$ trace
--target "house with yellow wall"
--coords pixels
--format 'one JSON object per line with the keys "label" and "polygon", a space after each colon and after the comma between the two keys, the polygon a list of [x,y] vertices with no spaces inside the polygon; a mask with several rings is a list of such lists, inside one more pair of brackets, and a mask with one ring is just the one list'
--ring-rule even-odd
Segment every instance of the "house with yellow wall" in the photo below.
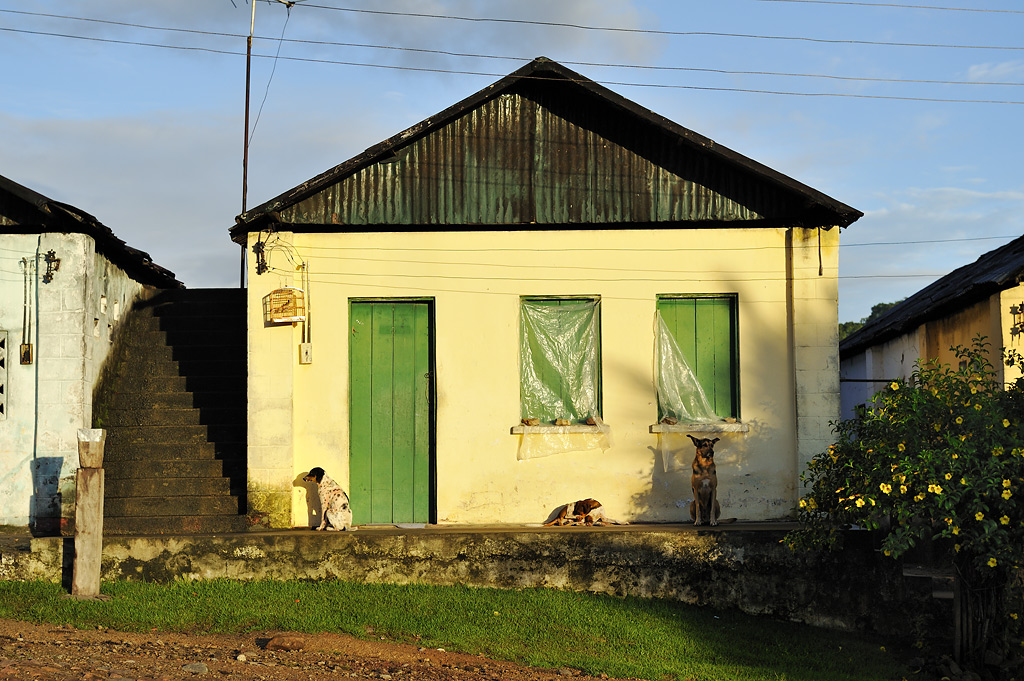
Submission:
{"label": "house with yellow wall", "polygon": [[890,309],[883,315],[840,342],[843,418],[851,418],[856,405],[863,404],[888,383],[899,378],[909,378],[919,361],[933,360],[956,366],[958,361],[953,350],[957,346],[970,347],[977,336],[984,336],[989,345],[990,358],[999,381],[1009,384],[1021,376],[1020,366],[1006,366],[1001,360],[1000,349],[1024,351],[1024,286],[1020,283],[1024,275],[1024,236],[982,255],[974,262],[956,269]]}
{"label": "house with yellow wall", "polygon": [[349,491],[355,524],[526,524],[543,522],[560,504],[588,497],[600,499],[610,517],[629,522],[689,522],[691,444],[685,435],[715,437],[722,516],[761,521],[789,517],[799,495],[799,476],[807,461],[827,445],[840,407],[837,338],[837,249],[840,231],[862,215],[847,205],[645,109],[553,61],[540,57],[489,87],[238,217],[230,234],[248,253],[248,508],[277,528],[319,523],[319,506],[303,475],[317,465]]}

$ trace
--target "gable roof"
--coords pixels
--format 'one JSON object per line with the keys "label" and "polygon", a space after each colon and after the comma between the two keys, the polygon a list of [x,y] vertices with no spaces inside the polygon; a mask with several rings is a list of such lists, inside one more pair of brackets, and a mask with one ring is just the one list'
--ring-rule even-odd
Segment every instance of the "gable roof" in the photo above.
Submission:
{"label": "gable roof", "polygon": [[841,360],[857,354],[868,348],[909,332],[926,322],[949,315],[984,299],[999,291],[1015,286],[1024,278],[1024,235],[1001,247],[984,254],[973,263],[958,268],[891,308],[883,315],[842,340],[839,346]]}
{"label": "gable roof", "polygon": [[590,228],[687,224],[691,226],[848,226],[863,213],[657,114],[542,56],[473,95],[327,171],[238,216],[230,234],[234,240],[278,222],[295,231],[339,231],[390,226],[456,229],[464,226],[541,229],[546,225],[576,224]]}
{"label": "gable roof", "polygon": [[0,233],[82,233],[94,239],[96,250],[140,283],[161,288],[184,288],[183,284],[175,278],[172,272],[154,263],[148,253],[129,246],[93,216],[73,206],[53,200],[0,175]]}

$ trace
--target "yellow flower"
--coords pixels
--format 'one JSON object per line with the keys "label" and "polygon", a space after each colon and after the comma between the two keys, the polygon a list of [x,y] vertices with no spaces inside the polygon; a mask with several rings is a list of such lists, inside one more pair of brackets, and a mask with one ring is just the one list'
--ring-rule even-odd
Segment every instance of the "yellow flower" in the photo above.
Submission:
{"label": "yellow flower", "polygon": [[959,544],[955,544],[954,546],[955,552],[959,552],[961,548],[961,545]]}
{"label": "yellow flower", "polygon": [[914,497],[914,501],[921,501],[925,498],[925,494],[924,493],[920,493]]}
{"label": "yellow flower", "polygon": [[1010,423],[1010,421],[1009,420],[1004,418],[1002,422],[1003,425],[1005,429],[1005,427],[1009,427]]}
{"label": "yellow flower", "polygon": [[1009,525],[1011,521],[1009,517],[1005,515],[1000,518],[1000,523],[1003,525]]}
{"label": "yellow flower", "polygon": [[941,494],[942,492],[942,487],[936,484],[930,484],[928,488],[928,491],[937,494]]}
{"label": "yellow flower", "polygon": [[977,388],[973,386],[972,386],[970,390],[971,394],[976,394],[977,392]]}
{"label": "yellow flower", "polygon": [[960,528],[957,526],[953,526],[951,532],[955,535],[959,535],[960,531]]}
{"label": "yellow flower", "polygon": [[899,388],[899,383],[895,381],[894,381],[890,384],[890,388],[894,391],[897,391]]}
{"label": "yellow flower", "polygon": [[960,456],[956,453],[955,452],[952,456],[953,459],[958,459],[959,457]]}
{"label": "yellow flower", "polygon": [[963,485],[967,485],[967,482],[965,477],[962,477],[960,480],[960,484]]}
{"label": "yellow flower", "polygon": [[906,448],[904,444],[903,443],[899,443],[898,446],[898,451],[900,452],[904,452]]}
{"label": "yellow flower", "polygon": [[963,422],[963,418],[958,416],[955,421],[956,421],[957,424],[962,424]]}
{"label": "yellow flower", "polygon": [[1008,479],[1004,479],[1002,482],[1002,487],[1007,488],[1011,487],[1011,481]]}
{"label": "yellow flower", "polygon": [[978,411],[982,410],[982,406],[979,402],[974,405],[974,409]]}
{"label": "yellow flower", "polygon": [[952,479],[952,473],[946,473],[945,476],[945,478],[947,481]]}
{"label": "yellow flower", "polygon": [[1009,615],[1013,620],[1017,620],[1019,617],[1018,613],[1014,612]]}
{"label": "yellow flower", "polygon": [[881,483],[879,486],[880,490],[886,494],[891,494],[892,490],[892,486],[890,484],[886,483]]}
{"label": "yellow flower", "polygon": [[937,432],[941,431],[941,425],[937,423],[933,426],[935,431]]}
{"label": "yellow flower", "polygon": [[996,567],[998,563],[997,562],[996,558],[993,557],[989,559],[987,563],[989,567]]}
{"label": "yellow flower", "polygon": [[863,498],[858,498],[855,503],[858,508],[861,507],[865,506],[865,502]]}
{"label": "yellow flower", "polygon": [[799,507],[802,508],[806,508],[807,506],[807,501],[804,499],[800,499],[799,503]]}
{"label": "yellow flower", "polygon": [[1003,499],[1009,500],[1012,496],[1012,492],[1008,489],[1003,491],[1001,495]]}
{"label": "yellow flower", "polygon": [[1000,446],[996,446],[992,451],[992,455],[997,457],[1003,454],[1004,452],[1003,448]]}
{"label": "yellow flower", "polygon": [[883,552],[886,557],[891,556],[891,550],[887,549]]}
{"label": "yellow flower", "polygon": [[909,488],[905,485],[901,485],[900,488],[900,492],[904,494],[907,493],[908,489]]}
{"label": "yellow flower", "polygon": [[984,518],[984,513],[980,511],[975,514],[975,519],[978,521],[982,521]]}
{"label": "yellow flower", "polygon": [[943,520],[949,525],[951,525],[953,521],[952,522],[952,518],[948,518],[948,517]]}

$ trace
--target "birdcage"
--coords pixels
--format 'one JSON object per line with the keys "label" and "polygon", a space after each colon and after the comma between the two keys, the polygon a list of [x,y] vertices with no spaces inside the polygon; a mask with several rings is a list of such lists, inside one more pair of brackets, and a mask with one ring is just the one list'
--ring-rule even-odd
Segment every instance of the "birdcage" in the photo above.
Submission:
{"label": "birdcage", "polygon": [[263,298],[264,321],[271,323],[288,323],[304,321],[306,317],[305,294],[302,289],[293,287],[284,287],[272,291]]}

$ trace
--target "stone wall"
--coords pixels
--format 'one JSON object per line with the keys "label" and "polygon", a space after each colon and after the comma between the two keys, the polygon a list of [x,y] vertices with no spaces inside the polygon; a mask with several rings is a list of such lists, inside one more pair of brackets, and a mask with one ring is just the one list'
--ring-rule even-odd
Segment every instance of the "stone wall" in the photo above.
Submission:
{"label": "stone wall", "polygon": [[[912,618],[924,616],[921,599],[908,597],[896,563],[880,557],[865,534],[851,534],[846,551],[824,555],[794,553],[779,542],[786,530],[736,527],[725,531],[699,531],[683,526],[630,526],[625,528],[573,529],[426,530],[368,529],[350,533],[270,532],[226,536],[107,538],[104,543],[102,579],[153,581],[228,579],[324,580],[335,579],[372,583],[454,584],[498,588],[551,588],[670,600],[797,621],[830,628],[908,635]],[[32,551],[4,556],[0,578],[60,580],[65,539],[42,538],[31,540]]]}

